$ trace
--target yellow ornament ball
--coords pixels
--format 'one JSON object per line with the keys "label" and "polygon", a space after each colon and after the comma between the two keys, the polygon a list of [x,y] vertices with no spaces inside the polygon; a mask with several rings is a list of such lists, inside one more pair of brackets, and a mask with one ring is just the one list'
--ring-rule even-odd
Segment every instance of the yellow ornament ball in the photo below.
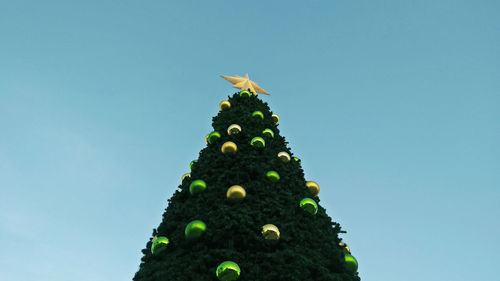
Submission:
{"label": "yellow ornament ball", "polygon": [[278,240],[280,237],[280,233],[278,227],[272,224],[267,224],[262,227],[262,232],[261,232],[263,236],[266,240]]}
{"label": "yellow ornament ball", "polygon": [[319,186],[316,182],[312,181],[307,181],[306,184],[306,186],[308,189],[313,195],[313,196],[317,196],[318,195],[320,190]]}
{"label": "yellow ornament ball", "polygon": [[275,125],[278,125],[279,121],[279,116],[277,114],[273,113],[271,117],[274,122]]}
{"label": "yellow ornament ball", "polygon": [[278,157],[282,162],[287,163],[288,163],[291,159],[290,155],[286,152],[279,152],[278,155]]}
{"label": "yellow ornament ball", "polygon": [[231,103],[229,101],[225,100],[223,101],[219,104],[219,107],[221,111],[224,110],[229,109],[231,107]]}
{"label": "yellow ornament ball", "polygon": [[184,179],[192,177],[191,176],[191,174],[189,173],[184,174],[181,178],[181,185],[182,183],[184,180]]}
{"label": "yellow ornament ball", "polygon": [[228,135],[232,135],[240,133],[242,129],[241,128],[238,124],[233,124],[229,126],[227,130]]}
{"label": "yellow ornament ball", "polygon": [[339,245],[343,250],[344,252],[344,254],[351,254],[349,246],[345,243],[344,242],[340,242]]}
{"label": "yellow ornament ball", "polygon": [[349,246],[346,245],[345,247],[345,251],[348,251],[346,252],[350,254],[351,252]]}
{"label": "yellow ornament ball", "polygon": [[228,141],[222,145],[221,150],[223,154],[228,154],[237,152],[237,146],[234,142]]}
{"label": "yellow ornament ball", "polygon": [[246,192],[244,188],[242,186],[238,185],[232,185],[227,191],[226,196],[228,199],[239,200],[240,200],[246,197]]}

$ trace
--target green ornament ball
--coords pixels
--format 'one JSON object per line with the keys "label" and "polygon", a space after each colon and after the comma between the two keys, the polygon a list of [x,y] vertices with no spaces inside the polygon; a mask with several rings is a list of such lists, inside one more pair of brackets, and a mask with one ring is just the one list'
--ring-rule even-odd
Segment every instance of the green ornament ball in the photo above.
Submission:
{"label": "green ornament ball", "polygon": [[295,157],[293,157],[294,161],[295,161],[300,164],[301,162],[301,160],[299,158]]}
{"label": "green ornament ball", "polygon": [[345,257],[346,266],[351,273],[353,274],[357,272],[358,267],[358,263],[356,259],[351,255],[350,254],[346,254]]}
{"label": "green ornament ball", "polygon": [[217,267],[216,274],[217,278],[222,281],[232,281],[237,280],[240,274],[240,269],[238,265],[234,262],[230,261],[224,261]]}
{"label": "green ornament ball", "polygon": [[260,111],[255,111],[252,113],[252,117],[261,117],[259,118],[264,119],[264,116],[262,112]]}
{"label": "green ornament ball", "polygon": [[274,136],[274,132],[270,129],[266,129],[262,131],[262,134],[265,136],[273,138]]}
{"label": "green ornament ball", "polygon": [[244,91],[240,91],[239,95],[242,97],[251,97],[252,95],[252,93],[251,92],[247,90],[242,90]]}
{"label": "green ornament ball", "polygon": [[154,239],[151,249],[152,254],[156,255],[166,249],[169,242],[168,238],[163,236],[161,236]]}
{"label": "green ornament ball", "polygon": [[261,147],[259,148],[265,147],[265,140],[261,137],[255,137],[251,140],[250,145],[257,147]]}
{"label": "green ornament ball", "polygon": [[193,166],[198,162],[198,160],[195,160],[191,161],[189,166],[192,171]]}
{"label": "green ornament ball", "polygon": [[318,208],[317,204],[313,199],[309,198],[305,198],[301,200],[299,204],[302,209],[307,212],[313,215],[317,214]]}
{"label": "green ornament ball", "polygon": [[185,229],[185,234],[186,238],[190,239],[194,239],[198,238],[204,233],[206,229],[206,225],[203,221],[199,220],[194,220],[187,225]]}
{"label": "green ornament ball", "polygon": [[234,142],[228,141],[221,146],[221,152],[224,154],[231,154],[237,152],[237,146]]}
{"label": "green ornament ball", "polygon": [[200,192],[204,191],[207,187],[206,183],[202,180],[196,180],[191,183],[189,188],[191,195],[193,195]]}
{"label": "green ornament ball", "polygon": [[207,142],[210,144],[214,143],[216,141],[221,138],[221,134],[219,132],[215,131],[213,132],[212,132],[208,135]]}
{"label": "green ornament ball", "polygon": [[278,173],[275,171],[269,171],[266,173],[266,177],[273,182],[275,182],[279,181],[280,177]]}

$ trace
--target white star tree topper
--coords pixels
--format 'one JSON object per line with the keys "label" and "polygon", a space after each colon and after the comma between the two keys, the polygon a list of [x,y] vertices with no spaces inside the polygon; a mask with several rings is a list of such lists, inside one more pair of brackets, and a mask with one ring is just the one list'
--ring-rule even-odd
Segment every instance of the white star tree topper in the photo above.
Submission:
{"label": "white star tree topper", "polygon": [[227,76],[221,75],[221,77],[229,81],[234,84],[233,86],[234,88],[238,88],[244,90],[249,90],[255,95],[257,95],[257,93],[261,93],[269,95],[269,93],[264,90],[257,85],[258,84],[250,80],[248,74],[245,74],[245,77],[243,77],[236,75],[232,77],[231,76]]}

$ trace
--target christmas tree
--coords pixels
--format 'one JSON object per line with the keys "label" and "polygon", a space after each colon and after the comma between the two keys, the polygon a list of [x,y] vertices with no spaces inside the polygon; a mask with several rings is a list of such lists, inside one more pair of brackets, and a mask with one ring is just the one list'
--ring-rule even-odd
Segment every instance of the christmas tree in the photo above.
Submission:
{"label": "christmas tree", "polygon": [[268,94],[247,76],[223,77],[242,90],[219,104],[220,112],[212,120],[214,131],[206,136],[207,146],[200,151],[198,158],[190,163],[191,172],[182,176],[181,184],[170,199],[161,223],[153,232],[153,237],[142,251],[144,255],[133,281],[220,281],[302,281],[306,280],[325,281],[347,281],[360,280],[357,274],[357,261],[350,253],[350,248],[337,236],[342,231],[338,223],[333,222],[319,202],[319,186],[315,181],[305,181],[300,159],[294,156],[278,129],[279,117],[270,111],[268,105],[257,97],[257,92]]}

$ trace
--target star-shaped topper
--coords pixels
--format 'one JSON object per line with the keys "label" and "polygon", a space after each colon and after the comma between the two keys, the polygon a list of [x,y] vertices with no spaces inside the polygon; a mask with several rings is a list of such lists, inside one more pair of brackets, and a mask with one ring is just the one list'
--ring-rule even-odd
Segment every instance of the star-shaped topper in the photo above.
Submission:
{"label": "star-shaped topper", "polygon": [[261,93],[269,95],[269,93],[264,90],[257,85],[258,84],[254,82],[249,79],[248,74],[245,74],[245,77],[243,77],[236,75],[233,77],[221,75],[221,77],[233,83],[233,87],[235,88],[239,88],[245,90],[249,90],[255,95],[257,95],[257,93]]}

